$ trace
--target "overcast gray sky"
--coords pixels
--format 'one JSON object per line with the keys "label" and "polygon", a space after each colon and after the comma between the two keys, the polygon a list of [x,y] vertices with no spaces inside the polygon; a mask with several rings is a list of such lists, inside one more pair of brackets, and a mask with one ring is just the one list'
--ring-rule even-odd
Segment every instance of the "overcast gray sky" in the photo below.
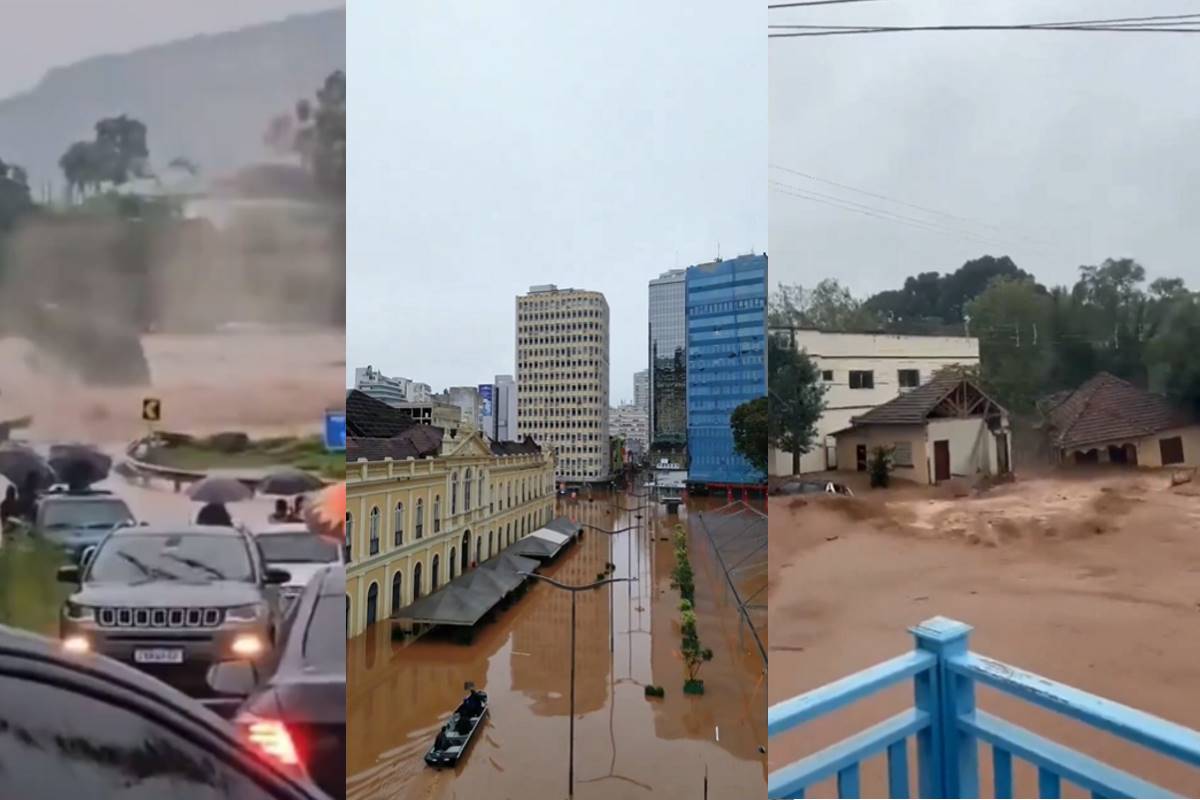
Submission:
{"label": "overcast gray sky", "polygon": [[[814,192],[856,202],[872,215],[879,209],[934,222],[959,233],[938,233],[858,213],[791,196],[792,188],[769,192],[771,280],[810,285],[824,277],[837,277],[860,295],[901,285],[905,276],[928,270],[946,272],[983,253],[1006,254],[1046,283],[1073,283],[1079,265],[1127,255],[1141,260],[1151,277],[1178,275],[1200,289],[1200,161],[1195,152],[1200,132],[1200,35],[1010,32],[938,32],[770,40],[770,162],[775,165],[994,226],[989,227],[933,215],[772,168],[769,176],[814,198]],[[770,24],[897,24],[1018,23],[1200,12],[1197,3],[1125,0],[882,0],[769,12]],[[961,236],[963,230],[993,241],[983,243]]]}
{"label": "overcast gray sky", "polygon": [[93,56],[127,51],[205,33],[215,33],[282,18],[289,15],[339,7],[345,4],[340,0],[216,0],[193,2],[187,0],[6,0],[3,4],[4,37],[0,52],[0,99],[31,89],[49,69]]}
{"label": "overcast gray sky", "polygon": [[646,367],[647,281],[670,268],[713,259],[719,245],[724,256],[766,248],[766,10],[745,0],[614,0],[602,3],[514,0],[488,2],[355,0],[348,4],[349,145],[348,202],[348,382],[354,367],[372,364],[384,372],[444,386],[476,384],[514,370],[515,296],[540,282],[603,291],[612,310],[611,398],[632,400],[632,372]]}

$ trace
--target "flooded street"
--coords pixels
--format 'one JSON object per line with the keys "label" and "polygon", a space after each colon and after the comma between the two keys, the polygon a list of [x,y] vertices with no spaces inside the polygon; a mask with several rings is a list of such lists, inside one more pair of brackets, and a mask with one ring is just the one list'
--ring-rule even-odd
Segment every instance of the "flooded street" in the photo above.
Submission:
{"label": "flooded street", "polygon": [[[711,798],[746,797],[747,787],[764,786],[765,696],[763,665],[749,638],[739,646],[736,611],[724,591],[724,579],[695,524],[689,525],[700,637],[715,657],[700,670],[707,692],[698,698],[683,694],[684,669],[679,654],[679,598],[668,578],[674,558],[669,536],[676,522],[688,522],[684,507],[676,519],[629,494],[613,496],[597,493],[593,502],[560,500],[558,513],[607,530],[620,530],[639,521],[614,506],[648,505],[636,530],[611,536],[591,529],[542,573],[573,586],[590,582],[612,561],[616,578],[637,574],[638,582],[611,585],[577,596],[575,793],[578,798],[703,797],[706,771]],[[348,643],[348,790],[355,800],[393,798],[566,797],[568,780],[570,633],[571,594],[535,582],[522,599],[479,628],[471,645],[459,645],[428,635],[406,646],[390,641],[386,623]],[[422,759],[440,725],[461,699],[468,680],[489,694],[490,714],[458,769],[438,772],[426,767]],[[646,699],[646,685],[662,685],[665,699]],[[723,505],[695,498],[693,508]]]}
{"label": "flooded street", "polygon": [[[1200,727],[1200,705],[1193,701],[1200,689],[1200,640],[1194,634],[1200,621],[1200,498],[1192,485],[1171,488],[1167,472],[1109,472],[1093,475],[1055,475],[1022,480],[974,497],[952,498],[931,490],[863,491],[859,497],[812,500],[784,497],[771,503],[769,603],[773,629],[771,703],[775,703],[912,649],[908,627],[939,614],[973,624],[972,650],[1192,728]],[[1187,796],[1200,792],[1196,772],[1047,712],[982,689],[978,704],[987,711]],[[773,740],[770,761],[775,769],[902,710],[913,702],[911,685],[904,685]],[[882,758],[864,764],[863,796],[877,796],[886,786]],[[1036,796],[1035,773],[1029,769],[1015,771],[1015,796]],[[990,751],[981,747],[982,785],[990,785]],[[834,785],[815,786],[809,796],[834,796]]]}
{"label": "flooded street", "polygon": [[141,418],[141,398],[154,396],[162,400],[163,418],[158,429],[200,434],[223,430],[287,434],[318,431],[326,408],[344,404],[345,335],[341,330],[257,330],[201,335],[149,335],[141,338],[151,373],[151,386],[106,388],[87,386],[34,357],[33,348],[24,340],[0,338],[0,420],[32,415],[32,428],[16,432],[19,437],[45,441],[127,442],[148,432]]}

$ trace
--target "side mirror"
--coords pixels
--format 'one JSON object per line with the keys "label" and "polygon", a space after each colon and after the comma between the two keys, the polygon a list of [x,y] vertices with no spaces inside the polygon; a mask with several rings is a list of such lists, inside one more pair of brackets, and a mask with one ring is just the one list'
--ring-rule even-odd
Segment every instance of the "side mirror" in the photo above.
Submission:
{"label": "side mirror", "polygon": [[63,565],[58,568],[57,573],[57,582],[78,585],[80,581],[80,568],[75,565]]}
{"label": "side mirror", "polygon": [[80,560],[80,566],[83,567],[87,566],[93,560],[97,547],[95,545],[84,548]]}
{"label": "side mirror", "polygon": [[286,570],[275,568],[269,568],[265,570],[264,578],[264,582],[269,585],[278,585],[288,583],[291,579],[291,573]]}
{"label": "side mirror", "polygon": [[258,675],[255,667],[250,661],[227,661],[213,664],[208,670],[206,678],[208,686],[218,694],[228,696],[245,697],[252,693],[258,682]]}

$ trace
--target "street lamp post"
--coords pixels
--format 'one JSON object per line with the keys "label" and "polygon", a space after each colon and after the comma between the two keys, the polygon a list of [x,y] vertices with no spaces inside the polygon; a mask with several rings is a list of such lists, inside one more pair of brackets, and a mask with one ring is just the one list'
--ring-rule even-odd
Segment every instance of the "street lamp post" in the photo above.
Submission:
{"label": "street lamp post", "polygon": [[583,585],[575,586],[562,583],[546,576],[531,572],[522,572],[521,575],[540,580],[556,588],[569,592],[571,597],[571,634],[570,699],[570,703],[568,797],[573,799],[574,769],[574,737],[575,703],[576,650],[576,596],[583,591],[590,591],[605,585],[620,582],[635,582],[637,578],[608,578]]}

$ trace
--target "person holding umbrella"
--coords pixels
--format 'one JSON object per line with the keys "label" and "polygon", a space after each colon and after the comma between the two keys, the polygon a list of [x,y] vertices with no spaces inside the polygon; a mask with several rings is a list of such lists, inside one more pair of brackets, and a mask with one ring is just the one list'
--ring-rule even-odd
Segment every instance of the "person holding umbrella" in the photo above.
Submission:
{"label": "person holding umbrella", "polygon": [[228,503],[241,502],[253,498],[253,491],[240,481],[233,478],[209,476],[192,485],[188,492],[189,499],[206,504],[200,509],[195,524],[234,527],[234,522],[226,507]]}

